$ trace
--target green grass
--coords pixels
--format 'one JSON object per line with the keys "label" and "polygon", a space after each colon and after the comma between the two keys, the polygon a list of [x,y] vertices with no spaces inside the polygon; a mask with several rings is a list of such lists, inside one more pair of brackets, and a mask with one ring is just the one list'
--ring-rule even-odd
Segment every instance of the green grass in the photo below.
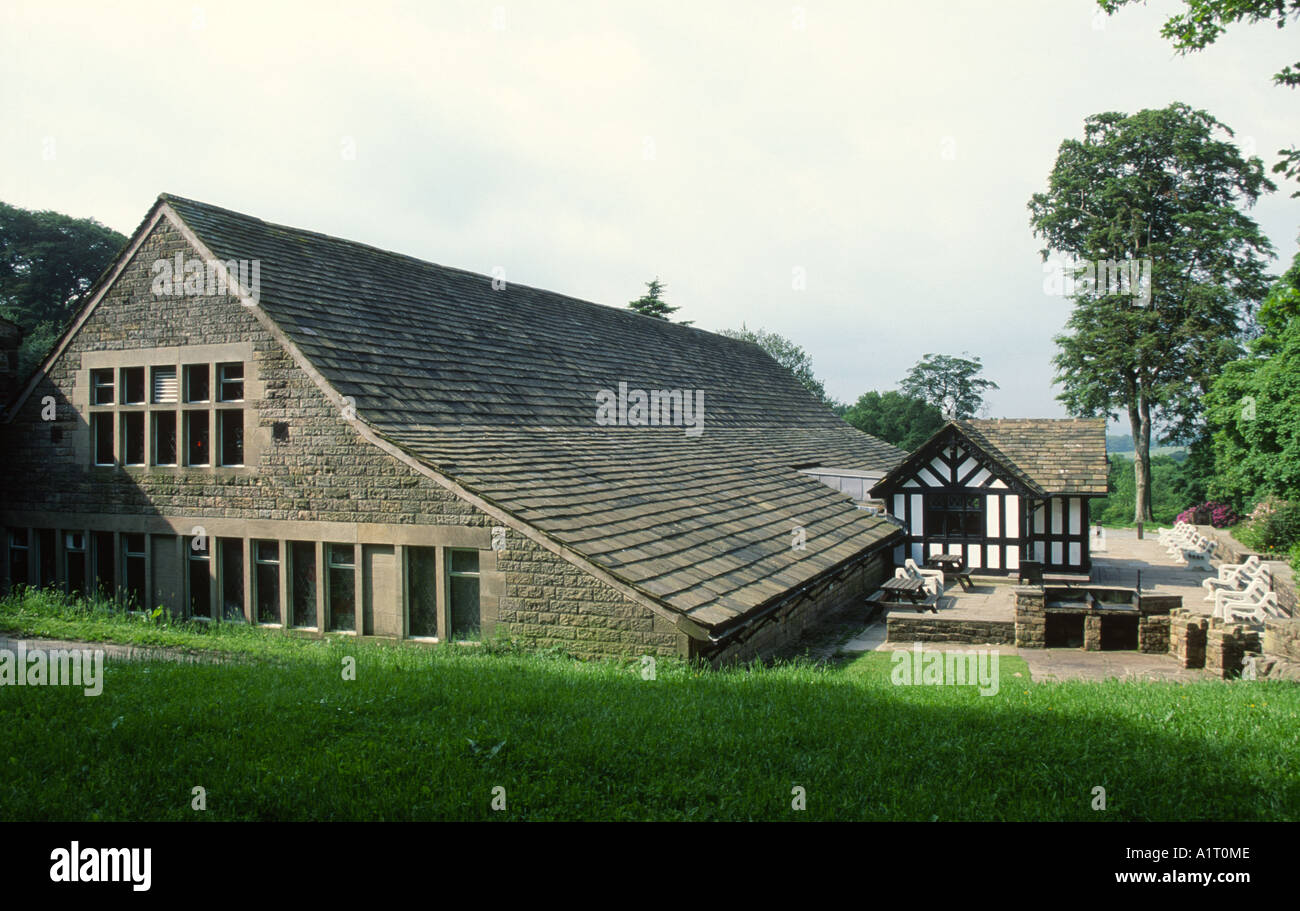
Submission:
{"label": "green grass", "polygon": [[[1300,819],[1300,686],[1273,682],[1173,684],[1107,683],[1031,684],[1023,660],[1004,658],[998,694],[984,698],[970,687],[892,686],[890,655],[871,653],[839,667],[798,662],[717,672],[660,659],[655,680],[642,680],[640,661],[593,663],[487,647],[386,646],[354,640],[313,641],[232,626],[197,632],[184,624],[152,625],[42,596],[0,601],[0,629],[204,649],[270,658],[222,664],[109,662],[102,696],[89,698],[73,687],[0,688],[0,820],[270,819],[826,819],[971,820]],[[1106,787],[1108,810],[1090,810],[1093,787]],[[206,788],[207,810],[190,809],[194,787]],[[806,789],[807,810],[791,810],[793,787]],[[490,809],[495,787],[505,787],[506,810]],[[356,659],[356,680],[342,679],[348,657]]]}

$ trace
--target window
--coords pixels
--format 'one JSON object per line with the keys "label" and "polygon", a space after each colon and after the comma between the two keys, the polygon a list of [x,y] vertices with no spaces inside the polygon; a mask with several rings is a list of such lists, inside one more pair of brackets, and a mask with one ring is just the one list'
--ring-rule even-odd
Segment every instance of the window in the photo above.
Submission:
{"label": "window", "polygon": [[220,466],[242,466],[244,457],[244,434],[242,410],[227,410],[218,411],[219,421],[218,428],[220,444]]}
{"label": "window", "polygon": [[152,414],[153,464],[160,466],[177,466],[177,417],[174,411],[157,411]]}
{"label": "window", "polygon": [[155,404],[173,404],[178,401],[176,368],[172,366],[152,367],[152,397],[151,401]]}
{"label": "window", "polygon": [[92,425],[93,447],[95,464],[101,466],[111,466],[115,464],[114,453],[114,414],[110,412],[100,412],[92,415]]}
{"label": "window", "polygon": [[115,589],[116,574],[114,554],[114,537],[112,532],[93,532],[92,537],[92,552],[95,580],[95,591],[111,597]]}
{"label": "window", "polygon": [[125,405],[144,404],[145,396],[144,367],[139,367],[133,368],[122,368],[121,373],[121,403]]}
{"label": "window", "polygon": [[113,370],[109,369],[99,369],[91,371],[91,405],[114,405],[115,398],[114,394],[115,388]]}
{"label": "window", "polygon": [[[90,426],[92,463],[98,466],[220,467],[245,468],[245,420],[242,406],[245,394],[245,370],[242,361],[216,364],[161,364],[146,366],[90,369],[90,402],[95,408],[86,417]],[[121,409],[115,414],[111,409],[116,404]]]}
{"label": "window", "polygon": [[65,532],[64,560],[65,564],[65,578],[69,594],[85,595],[87,591],[87,558],[85,536],[83,532]]}
{"label": "window", "polygon": [[211,619],[211,563],[208,538],[201,536],[195,536],[190,539],[188,551],[188,579],[190,616]]}
{"label": "window", "polygon": [[145,588],[145,534],[124,534],[121,536],[123,557],[124,594],[128,608],[134,610],[143,610],[147,603]]}
{"label": "window", "polygon": [[407,547],[407,563],[408,628],[410,637],[437,637],[437,586],[436,547]]}
{"label": "window", "polygon": [[223,538],[218,540],[218,546],[221,580],[222,618],[226,620],[238,620],[244,618],[243,540],[237,539]]}
{"label": "window", "polygon": [[983,536],[985,527],[984,510],[984,497],[980,495],[950,494],[927,494],[925,501],[925,536],[930,537],[953,538],[978,538]]}
{"label": "window", "polygon": [[326,544],[328,564],[327,586],[328,592],[328,630],[333,631],[356,631],[355,599],[355,558],[353,545],[337,544]]}
{"label": "window", "polygon": [[480,600],[479,553],[472,550],[450,550],[448,554],[449,608],[452,638],[477,638],[480,627]]}
{"label": "window", "polygon": [[275,541],[253,541],[255,575],[256,615],[258,624],[280,624],[280,566],[279,543]]}
{"label": "window", "polygon": [[28,584],[29,578],[29,534],[27,529],[10,529],[8,537],[9,553],[9,579],[11,587]]}
{"label": "window", "polygon": [[122,456],[123,464],[132,466],[143,465],[145,461],[144,420],[145,416],[143,412],[128,412],[121,415],[122,427]]}
{"label": "window", "polygon": [[293,627],[310,628],[317,628],[316,561],[316,545],[312,542],[295,541],[290,543],[291,577],[291,598],[292,610],[291,623]]}
{"label": "window", "polygon": [[209,415],[208,411],[186,411],[185,416],[185,432],[187,457],[186,464],[190,466],[206,466],[210,465]]}
{"label": "window", "polygon": [[57,584],[56,543],[56,537],[54,529],[38,529],[36,533],[37,559],[39,575],[38,580],[39,587],[44,588]]}
{"label": "window", "polygon": [[184,369],[185,385],[185,402],[190,403],[206,403],[210,401],[210,367],[206,363],[196,365],[186,365]]}
{"label": "window", "polygon": [[223,402],[242,402],[244,398],[243,363],[217,364],[218,380],[218,401]]}

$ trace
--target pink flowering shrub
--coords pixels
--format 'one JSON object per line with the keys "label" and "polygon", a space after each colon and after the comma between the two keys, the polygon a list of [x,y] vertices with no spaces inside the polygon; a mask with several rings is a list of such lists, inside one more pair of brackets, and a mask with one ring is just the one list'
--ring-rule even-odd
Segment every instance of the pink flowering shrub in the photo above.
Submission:
{"label": "pink flowering shrub", "polygon": [[1184,522],[1201,525],[1211,525],[1216,528],[1224,528],[1235,524],[1242,519],[1232,507],[1226,504],[1210,501],[1185,510],[1176,517],[1176,522]]}

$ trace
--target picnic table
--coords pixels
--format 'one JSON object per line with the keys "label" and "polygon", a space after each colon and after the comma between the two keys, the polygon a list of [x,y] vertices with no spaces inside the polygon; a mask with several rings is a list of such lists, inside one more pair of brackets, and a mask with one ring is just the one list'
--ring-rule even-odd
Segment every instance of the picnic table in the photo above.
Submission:
{"label": "picnic table", "polygon": [[[918,612],[924,612],[926,606],[924,602],[924,585],[922,579],[906,577],[895,577],[886,580],[881,587],[887,599],[902,603],[904,596]],[[937,614],[937,606],[931,606],[931,610]]]}
{"label": "picnic table", "polygon": [[962,555],[955,553],[941,553],[929,557],[926,561],[926,567],[940,569],[945,573],[945,577],[951,575],[956,577],[963,590],[970,590],[973,586],[968,568],[964,565]]}

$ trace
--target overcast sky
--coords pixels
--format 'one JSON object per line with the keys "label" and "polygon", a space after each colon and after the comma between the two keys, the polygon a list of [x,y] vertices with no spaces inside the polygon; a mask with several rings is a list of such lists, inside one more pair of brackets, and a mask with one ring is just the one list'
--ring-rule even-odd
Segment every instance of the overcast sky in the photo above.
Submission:
{"label": "overcast sky", "polygon": [[[1214,114],[1271,167],[1278,149],[1300,140],[1300,93],[1272,86],[1270,76],[1294,58],[1298,29],[1238,25],[1206,52],[1179,57],[1157,32],[1180,2],[1164,0],[1099,18],[1093,0],[984,0],[980,2],[620,2],[204,3],[18,3],[0,0],[0,199],[19,206],[92,217],[129,234],[160,191],[482,272],[504,267],[507,279],[621,307],[657,275],[682,317],[703,328],[766,327],[803,344],[832,395],[850,401],[866,390],[894,388],[909,366],[927,352],[977,354],[1001,389],[988,395],[990,416],[1061,416],[1050,361],[1068,304],[1048,294],[1025,203],[1045,184],[1061,140],[1080,135],[1085,116],[1108,110],[1131,112],[1181,101]],[[1281,187],[1252,212],[1278,249],[1277,272],[1295,255],[1300,203]]]}

